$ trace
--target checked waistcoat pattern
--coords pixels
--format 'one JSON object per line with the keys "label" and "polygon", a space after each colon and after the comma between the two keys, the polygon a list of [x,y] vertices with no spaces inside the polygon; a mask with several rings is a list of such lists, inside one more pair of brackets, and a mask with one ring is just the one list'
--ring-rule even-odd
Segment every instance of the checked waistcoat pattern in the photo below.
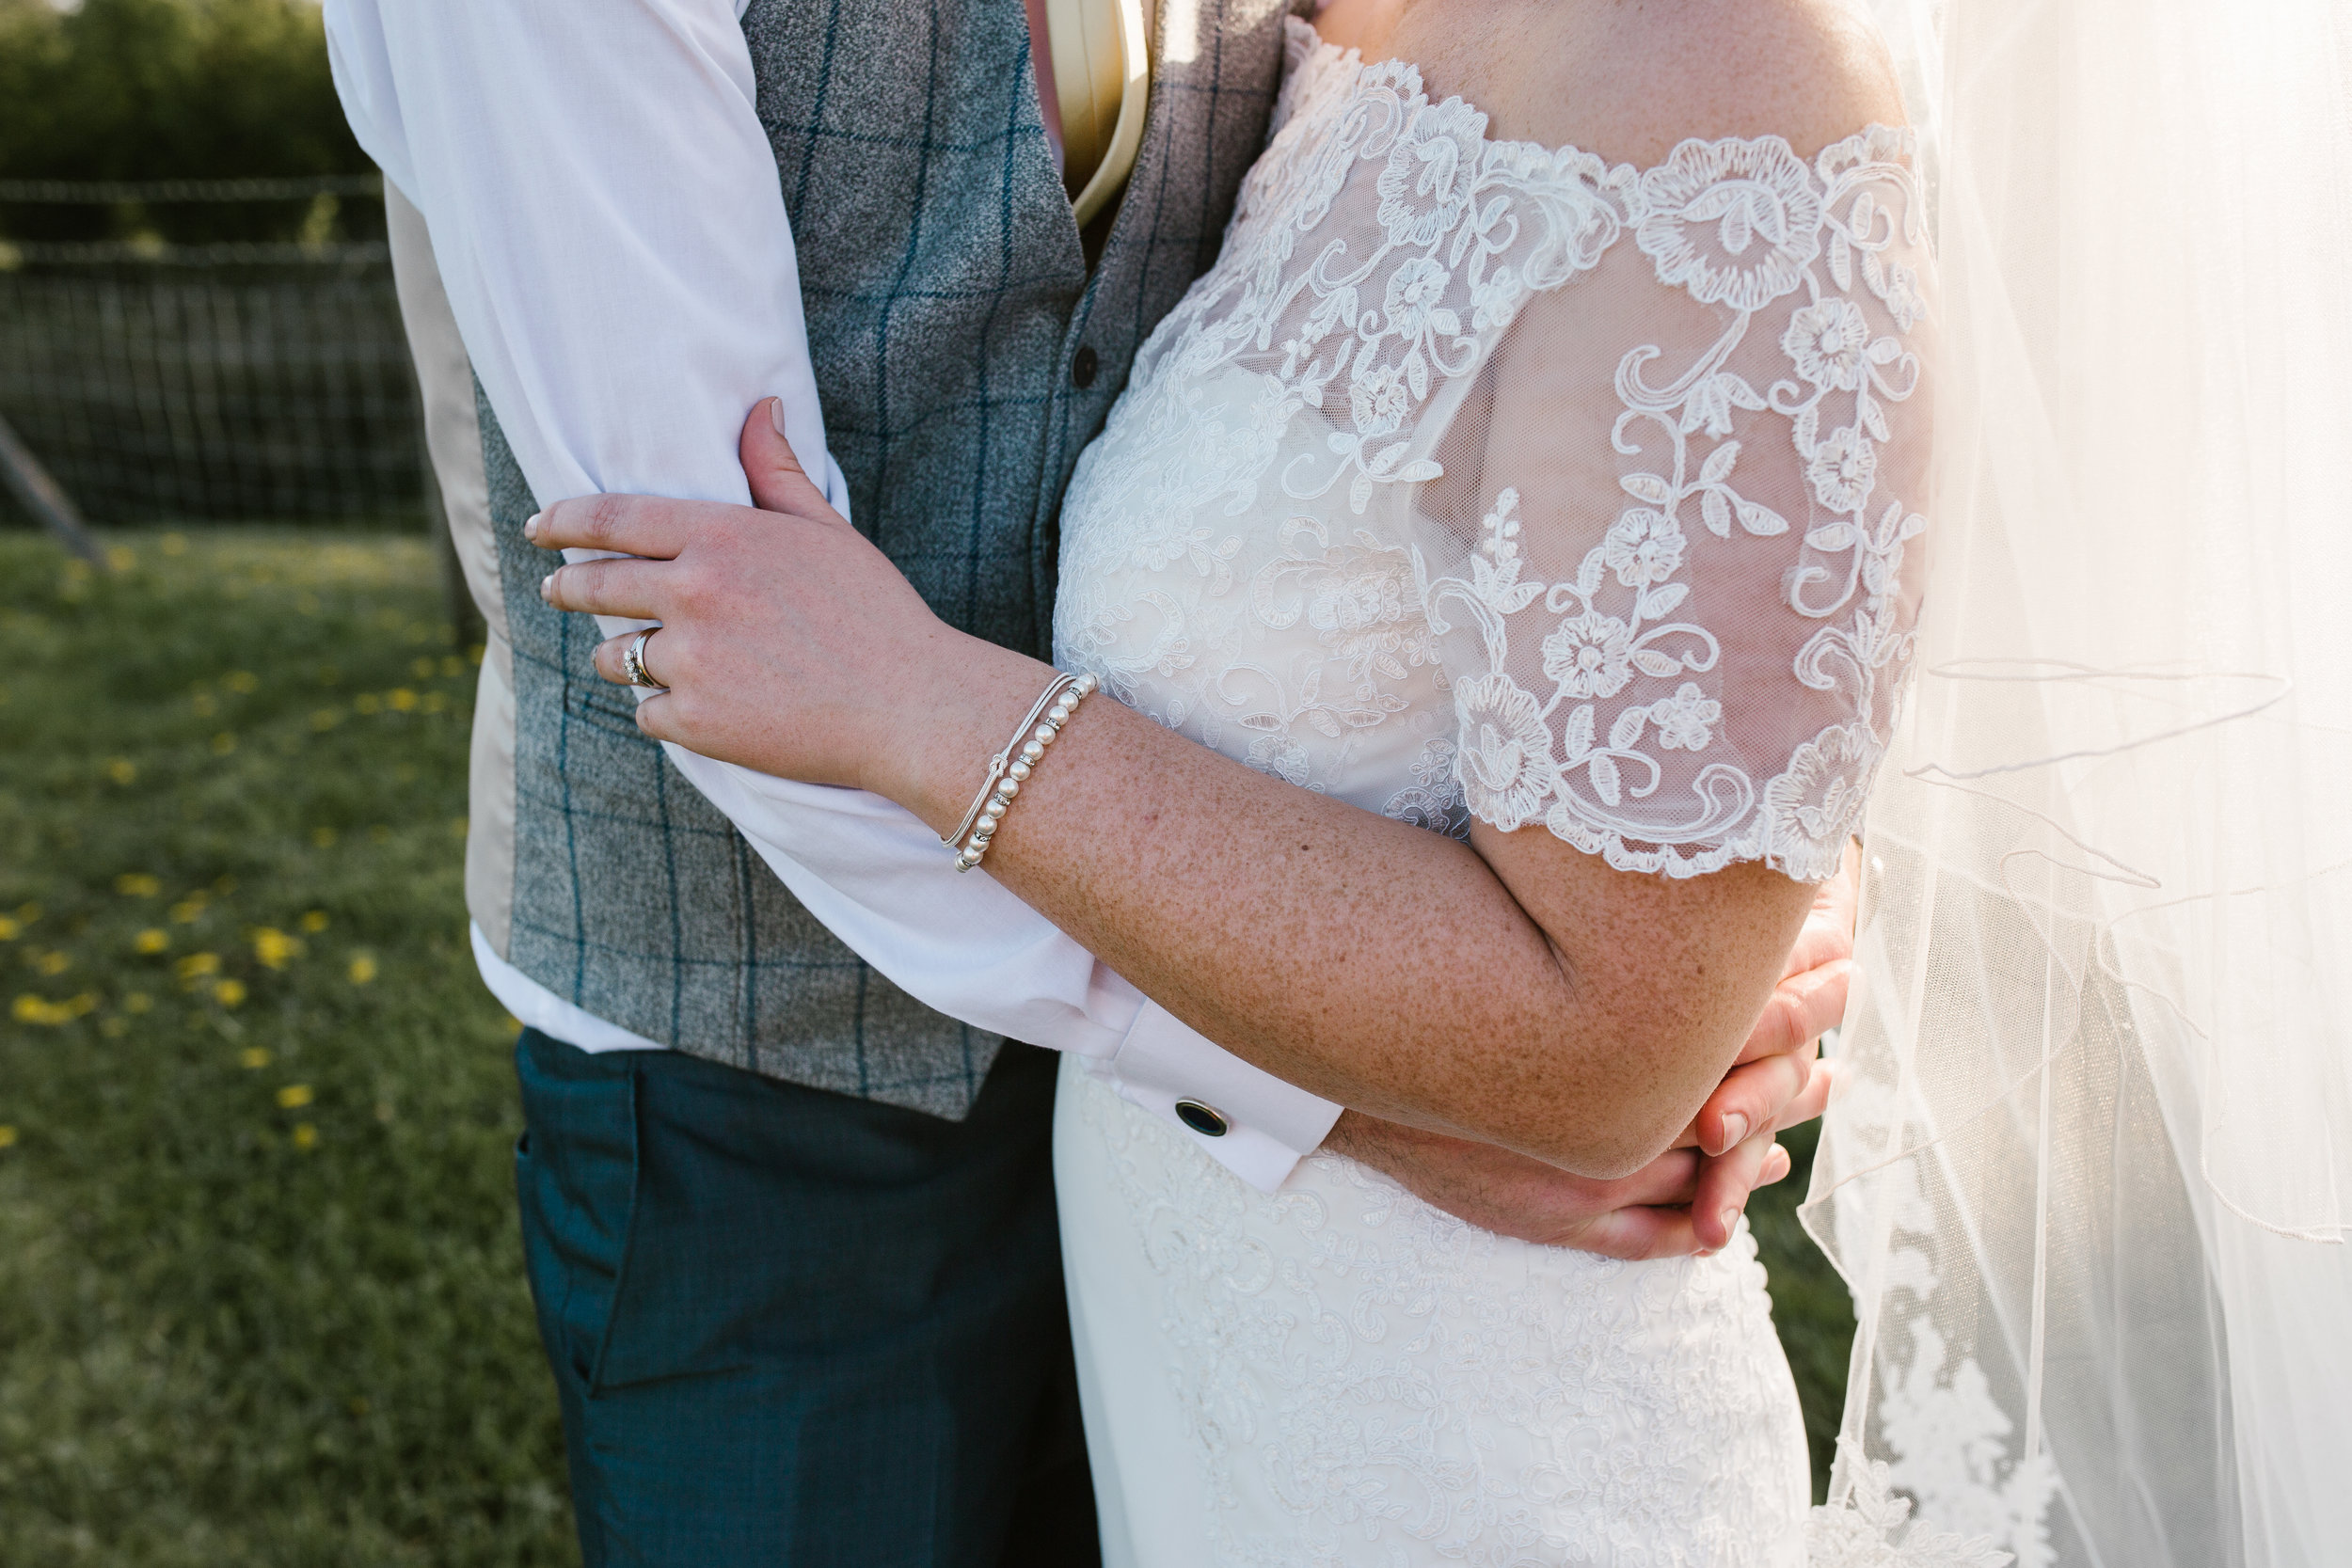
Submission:
{"label": "checked waistcoat pattern", "polygon": [[[1259,152],[1279,76],[1286,0],[1162,0],[1154,31],[1150,111],[1135,170],[1090,273],[1042,132],[1021,0],[754,0],[741,19],[792,229],[830,449],[849,482],[853,521],[900,567],[944,620],[1004,645],[1048,655],[1059,500],[1081,450],[1099,429],[1141,340],[1214,259],[1242,176]],[[593,674],[594,622],[548,609],[534,591],[545,559],[519,533],[535,504],[485,401],[484,456],[514,652],[516,803],[514,903],[507,961],[584,1010],[690,1053],[813,1086],[960,1118],[968,1111],[1001,1041],[927,1008],[866,966],[794,900],[733,828],[634,727],[632,701]]]}

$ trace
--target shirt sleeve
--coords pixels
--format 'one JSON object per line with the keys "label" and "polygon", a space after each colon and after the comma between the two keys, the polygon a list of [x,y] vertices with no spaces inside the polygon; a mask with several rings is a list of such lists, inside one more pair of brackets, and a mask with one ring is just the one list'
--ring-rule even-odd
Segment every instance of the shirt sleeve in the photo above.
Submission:
{"label": "shirt sleeve", "polygon": [[[328,0],[325,15],[335,81],[357,138],[427,222],[436,265],[472,363],[534,495],[544,501],[598,492],[646,493],[750,504],[736,446],[743,416],[763,397],[781,397],[790,440],[843,507],[848,494],[829,456],[806,341],[792,240],[735,4],[725,0],[523,0],[488,7],[461,0]],[[876,796],[769,778],[670,747],[672,760],[740,829],[798,898],[860,956],[918,1000],[980,1028],[1087,1057],[1125,1097],[1170,1119],[1251,1184],[1269,1190],[1326,1134],[1339,1109],[1239,1060],[1175,1020],[985,874],[962,876],[919,819]],[[1210,1136],[1174,1115],[1179,1099],[1210,1107],[1228,1131]]]}

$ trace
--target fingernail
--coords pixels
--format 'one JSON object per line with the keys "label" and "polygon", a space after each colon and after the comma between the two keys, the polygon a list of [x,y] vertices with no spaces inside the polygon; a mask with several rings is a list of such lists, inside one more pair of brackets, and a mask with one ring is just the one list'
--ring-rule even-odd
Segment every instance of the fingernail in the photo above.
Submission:
{"label": "fingernail", "polygon": [[1736,1207],[1728,1207],[1722,1212],[1721,1218],[1724,1229],[1728,1233],[1734,1231],[1740,1218],[1741,1211]]}
{"label": "fingernail", "polygon": [[1787,1176],[1790,1168],[1790,1157],[1785,1148],[1776,1145],[1768,1154],[1764,1163],[1762,1180],[1765,1184],[1778,1181]]}
{"label": "fingernail", "polygon": [[551,586],[553,578],[553,573],[543,578],[539,587],[539,592],[543,601],[551,602]]}
{"label": "fingernail", "polygon": [[770,410],[771,424],[776,433],[781,436],[786,435],[785,416],[781,397],[770,399]]}
{"label": "fingernail", "polygon": [[1732,1112],[1722,1117],[1723,1147],[1717,1152],[1726,1151],[1743,1142],[1748,1135],[1749,1118],[1743,1113]]}
{"label": "fingernail", "polygon": [[528,540],[536,541],[540,529],[543,513],[534,513],[524,524],[523,531]]}

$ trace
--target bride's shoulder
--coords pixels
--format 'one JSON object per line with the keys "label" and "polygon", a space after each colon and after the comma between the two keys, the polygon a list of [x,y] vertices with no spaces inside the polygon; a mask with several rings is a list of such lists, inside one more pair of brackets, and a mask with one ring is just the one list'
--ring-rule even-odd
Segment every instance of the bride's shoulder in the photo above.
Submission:
{"label": "bride's shoulder", "polygon": [[1416,61],[1433,96],[1458,95],[1488,114],[1490,136],[1582,149],[1613,163],[1654,166],[1683,140],[1780,135],[1804,157],[1870,124],[1901,125],[1905,118],[1894,71],[1875,27],[1844,0],[1335,0],[1317,25],[1356,28],[1366,60],[1391,56]]}

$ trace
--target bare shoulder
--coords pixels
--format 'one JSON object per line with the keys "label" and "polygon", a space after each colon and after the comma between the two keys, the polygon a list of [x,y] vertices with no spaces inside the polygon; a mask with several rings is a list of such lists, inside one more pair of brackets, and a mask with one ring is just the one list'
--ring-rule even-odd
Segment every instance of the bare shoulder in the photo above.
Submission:
{"label": "bare shoulder", "polygon": [[1405,0],[1382,52],[1420,63],[1435,93],[1458,93],[1489,114],[1496,136],[1579,147],[1610,160],[1645,166],[1664,159],[1682,139],[1779,135],[1805,157],[1871,123],[1900,125],[1905,119],[1896,79],[1880,37],[1850,0]]}

